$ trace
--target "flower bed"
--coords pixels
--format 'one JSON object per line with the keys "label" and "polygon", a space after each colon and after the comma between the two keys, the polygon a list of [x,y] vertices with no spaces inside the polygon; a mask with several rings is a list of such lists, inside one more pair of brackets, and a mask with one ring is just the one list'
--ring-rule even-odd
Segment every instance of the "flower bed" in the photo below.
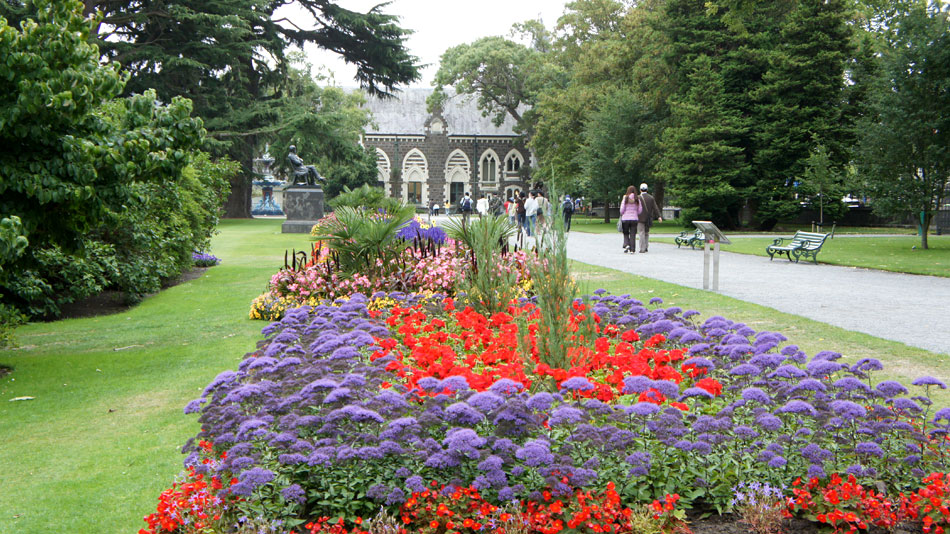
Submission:
{"label": "flower bed", "polygon": [[[185,411],[199,412],[202,430],[192,443],[213,443],[213,451],[189,444],[186,464],[194,475],[227,481],[220,498],[240,499],[219,520],[231,524],[241,516],[281,523],[281,531],[373,531],[360,518],[381,517],[410,532],[469,532],[515,518],[507,532],[631,532],[644,504],[654,502],[653,516],[668,530],[676,526],[674,505],[732,511],[739,483],[758,481],[781,489],[799,478],[810,482],[787,490],[789,512],[809,514],[818,506],[817,489],[824,509],[810,518],[840,528],[920,517],[936,533],[947,523],[948,500],[943,486],[950,408],[930,413],[929,388],[946,386],[929,376],[913,382],[914,394],[900,383],[873,379],[882,364],[870,358],[843,365],[839,354],[822,352],[810,357],[776,333],[760,332],[718,316],[696,323],[696,313],[601,293],[576,303],[567,328],[571,366],[560,370],[544,366],[538,354],[538,312],[530,299],[513,303],[506,312],[485,317],[471,309],[455,309],[454,300],[400,293],[350,296],[349,300],[289,310],[282,320],[264,328],[265,340],[233,371],[222,372]],[[479,505],[450,508],[455,494]],[[829,488],[837,493],[846,479],[849,498],[829,497]],[[424,500],[426,514],[410,512]],[[859,492],[858,487],[874,487],[878,493]]]}

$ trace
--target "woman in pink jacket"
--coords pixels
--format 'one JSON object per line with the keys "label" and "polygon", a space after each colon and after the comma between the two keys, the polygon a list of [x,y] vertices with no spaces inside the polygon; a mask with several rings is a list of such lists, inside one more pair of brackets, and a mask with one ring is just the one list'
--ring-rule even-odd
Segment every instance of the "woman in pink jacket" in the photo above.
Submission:
{"label": "woman in pink jacket", "polygon": [[636,252],[636,235],[639,217],[642,211],[642,205],[635,186],[631,185],[627,189],[620,206],[620,217],[624,239],[623,246],[624,253],[628,253],[632,254]]}

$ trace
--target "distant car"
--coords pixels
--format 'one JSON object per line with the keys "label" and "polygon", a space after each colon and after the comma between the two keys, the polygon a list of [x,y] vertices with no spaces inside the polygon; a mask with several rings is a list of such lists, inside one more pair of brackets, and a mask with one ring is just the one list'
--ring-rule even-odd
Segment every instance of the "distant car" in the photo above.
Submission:
{"label": "distant car", "polygon": [[853,197],[849,195],[842,198],[842,203],[849,207],[864,207],[864,201],[859,198]]}

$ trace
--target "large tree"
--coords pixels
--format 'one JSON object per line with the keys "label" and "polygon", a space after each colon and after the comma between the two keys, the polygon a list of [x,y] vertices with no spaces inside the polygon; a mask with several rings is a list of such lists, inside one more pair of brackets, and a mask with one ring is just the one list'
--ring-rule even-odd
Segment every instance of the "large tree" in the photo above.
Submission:
{"label": "large tree", "polygon": [[[152,87],[161,99],[168,101],[176,95],[186,95],[193,100],[196,113],[203,118],[218,154],[229,154],[246,169],[232,180],[226,215],[233,217],[250,217],[251,160],[273,133],[293,127],[283,111],[283,90],[288,74],[287,49],[311,43],[340,54],[346,62],[356,65],[359,84],[372,94],[390,96],[398,85],[414,81],[420,76],[415,60],[403,45],[407,32],[397,25],[397,18],[382,12],[382,4],[365,13],[354,12],[328,0],[85,0],[86,11],[102,14],[96,37],[104,56],[121,64],[131,76],[125,92],[136,93]],[[292,4],[308,15],[300,19],[275,18],[275,11]]]}
{"label": "large tree", "polygon": [[863,137],[860,161],[876,211],[885,215],[907,217],[920,221],[922,228],[922,248],[928,248],[927,234],[935,212],[945,203],[947,189],[950,185],[950,25],[947,8],[935,1],[928,3],[921,1],[890,21],[895,31],[884,53],[882,78],[870,116],[866,117],[862,124]]}

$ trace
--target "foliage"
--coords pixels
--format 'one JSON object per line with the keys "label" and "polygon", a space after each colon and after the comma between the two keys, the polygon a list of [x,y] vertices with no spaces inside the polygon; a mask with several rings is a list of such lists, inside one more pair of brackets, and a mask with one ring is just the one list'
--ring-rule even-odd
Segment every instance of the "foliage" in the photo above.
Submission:
{"label": "foliage", "polygon": [[928,6],[918,4],[898,15],[891,23],[895,33],[889,47],[885,49],[881,82],[873,98],[872,112],[862,124],[861,167],[877,212],[920,220],[923,231],[921,235],[921,248],[928,248],[928,230],[935,213],[945,202],[947,188],[950,184],[950,97],[946,88],[950,77],[950,33],[946,8],[934,1]]}
{"label": "foliage", "polygon": [[353,189],[343,185],[343,192],[342,192],[327,202],[332,208],[337,209],[345,206],[356,209],[361,209],[376,210],[380,209],[389,212],[393,212],[403,207],[403,202],[399,199],[389,197],[382,188],[374,187],[364,183],[361,187]]}
{"label": "foliage", "polygon": [[828,151],[823,144],[817,143],[804,163],[804,171],[799,188],[802,196],[813,206],[817,202],[819,209],[819,222],[824,224],[826,212],[829,220],[836,221],[848,211],[842,200],[845,195],[843,173],[833,167]]}
{"label": "foliage", "polygon": [[[203,118],[213,140],[215,156],[228,155],[243,165],[243,173],[232,178],[227,210],[228,217],[249,217],[251,204],[251,158],[277,133],[284,136],[305,138],[309,132],[320,131],[323,137],[314,141],[324,147],[342,147],[354,134],[323,127],[322,107],[299,114],[312,92],[313,82],[293,72],[288,48],[312,44],[337,53],[357,68],[356,80],[372,94],[390,95],[398,85],[414,81],[420,77],[416,61],[403,45],[408,32],[397,25],[397,17],[384,13],[378,5],[363,14],[326,0],[300,0],[294,3],[303,14],[292,21],[277,14],[284,2],[262,2],[258,0],[185,0],[171,4],[122,0],[89,0],[89,7],[103,13],[94,36],[105,57],[121,64],[130,75],[127,95],[154,89],[161,100],[167,102],[179,94],[192,97],[197,115]],[[353,162],[360,157],[355,141],[344,149]],[[337,170],[320,167],[331,178]],[[302,149],[301,154],[323,154]],[[347,181],[351,185],[360,185],[360,181]]]}
{"label": "foliage", "polygon": [[320,231],[315,237],[326,244],[333,253],[342,274],[361,274],[372,278],[394,269],[408,245],[405,240],[399,239],[397,234],[414,216],[414,207],[401,204],[393,211],[372,209],[368,207],[355,208],[344,206],[334,211],[334,217],[319,225]]}
{"label": "foliage", "polygon": [[23,234],[23,228],[20,218],[14,215],[8,218],[6,217],[0,219],[0,274],[3,270],[3,264],[14,260],[23,254],[29,243],[28,239]]}
{"label": "foliage", "polygon": [[[519,230],[508,218],[489,215],[484,217],[474,218],[467,222],[457,218],[448,220],[444,224],[447,235],[464,244],[469,260],[466,264],[466,272],[459,284],[459,290],[465,294],[464,301],[475,309],[487,314],[504,311],[512,300],[522,295],[518,282],[528,278],[524,262],[511,262],[511,258],[507,258],[509,241]],[[512,264],[516,266],[521,265],[521,270],[505,268]]]}

